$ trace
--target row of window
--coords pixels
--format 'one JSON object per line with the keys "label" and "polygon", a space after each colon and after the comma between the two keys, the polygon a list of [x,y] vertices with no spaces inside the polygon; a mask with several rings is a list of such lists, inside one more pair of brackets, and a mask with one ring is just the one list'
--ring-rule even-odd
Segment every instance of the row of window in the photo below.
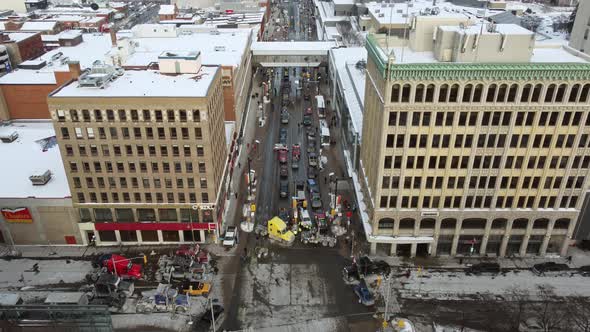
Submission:
{"label": "row of window", "polygon": [[[508,111],[502,112],[498,111],[494,112],[489,111],[483,112],[458,112],[458,116],[455,116],[457,112],[435,112],[425,111],[403,112],[389,111],[388,124],[390,126],[454,126],[510,126],[513,114],[515,112],[514,123],[515,126],[577,126],[581,124],[582,112],[557,112],[542,111],[540,112],[525,111],[513,112]],[[586,117],[585,126],[590,126],[590,117]]]}
{"label": "row of window", "polygon": [[[125,156],[135,156],[166,157],[170,156],[177,157],[190,157],[194,154],[198,157],[204,157],[204,147],[198,144],[194,149],[189,145],[183,145],[182,148],[177,145],[167,146],[161,144],[157,150],[155,145],[148,145],[146,150],[145,145],[112,145],[104,144],[100,145],[100,154],[99,151],[99,146],[94,144],[86,145],[80,143],[77,147],[78,156],[99,156],[108,157],[112,155],[115,156],[122,156],[124,151]],[[66,143],[65,148],[66,156],[72,157],[75,156],[74,146]],[[199,163],[200,165],[205,163]]]}
{"label": "row of window", "polygon": [[[443,189],[444,177],[436,177],[432,176],[424,177],[419,176],[411,177],[404,177],[403,184],[403,189]],[[471,189],[494,189],[497,183],[498,177],[494,176],[470,176],[467,187]],[[446,178],[446,189],[466,189],[466,184],[466,177],[457,177],[451,176]],[[537,176],[533,177],[529,176],[524,176],[520,188],[525,189],[538,189],[541,184],[541,177]],[[400,178],[397,176],[384,176],[382,179],[382,189],[400,189]],[[584,176],[569,176],[565,182],[565,189],[582,189],[584,182]],[[520,178],[505,176],[501,178],[499,185],[501,189],[517,189]],[[545,177],[543,189],[559,189],[563,182],[563,177],[559,176],[555,177]]]}
{"label": "row of window", "polygon": [[[497,169],[501,168],[501,156],[482,156],[478,155],[473,157],[467,156],[406,156],[405,169],[446,169],[447,167],[451,169],[468,169],[470,158],[473,162],[471,169]],[[553,156],[548,160],[546,156],[529,156],[525,166],[525,156],[507,156],[504,165],[503,169],[520,169],[524,167],[531,169],[542,169],[546,168],[553,169],[566,169],[570,158],[569,156]],[[402,164],[403,156],[385,156],[384,161],[384,169],[403,169]],[[579,168],[586,169],[590,167],[590,156],[574,156],[571,168],[575,169]]]}
{"label": "row of window", "polygon": [[[159,173],[160,171],[164,173],[171,173],[172,169],[176,173],[193,173],[193,162],[185,162],[183,167],[183,163],[179,162],[172,162],[174,163],[164,162],[160,163],[154,162],[150,163],[142,162],[134,163],[136,162],[128,162],[125,168],[125,163],[121,162],[112,163],[108,161],[104,162],[95,161],[91,163],[87,162],[81,162],[81,171],[85,173],[95,172],[96,173],[102,173],[103,171],[107,173],[112,173],[115,171],[121,173],[133,173],[137,172],[146,173],[148,172],[148,165],[150,165],[150,169],[152,173]],[[69,165],[69,171],[72,173],[80,172],[79,163],[70,160]],[[205,163],[199,162],[198,167],[199,173],[206,173],[206,168]]]}
{"label": "row of window", "polygon": [[[107,130],[109,134],[108,139],[115,140],[120,138],[125,139],[136,139],[140,140],[147,139],[170,139],[174,140],[178,139],[191,140],[201,140],[203,136],[202,130],[199,126],[193,129],[194,135],[191,137],[189,128],[184,127],[178,128],[173,127],[168,129],[168,135],[166,135],[166,128],[162,127],[150,128],[152,127],[135,127],[131,128],[125,127],[120,128],[114,127],[102,128],[104,127],[98,127],[98,139],[107,139]],[[85,128],[85,133],[83,128],[75,127],[74,132],[76,139],[95,139],[96,137],[95,129],[91,127]],[[61,138],[67,140],[71,138],[70,129],[63,127],[60,128]]]}
{"label": "row of window", "polygon": [[[200,110],[194,110],[190,111],[184,110],[178,110],[178,114],[173,110],[149,110],[145,109],[140,111],[133,109],[129,111],[122,109],[116,111],[108,109],[106,110],[100,110],[96,109],[92,111],[85,109],[81,110],[68,110],[69,118],[72,122],[91,122],[114,121],[140,121],[149,122],[153,121],[160,122],[164,122],[164,118],[168,122],[188,122],[186,121],[201,122]],[[66,122],[66,110],[57,110],[56,114],[59,122]]]}
{"label": "row of window", "polygon": [[127,208],[117,208],[113,209],[105,208],[96,208],[91,210],[84,208],[80,208],[80,216],[82,222],[89,222],[93,221],[100,222],[151,222],[156,221],[167,222],[171,221],[188,222],[213,222],[212,215],[210,210],[205,211],[201,211],[200,216],[198,210],[188,209],[169,209],[162,208],[158,209],[142,208],[135,209]]}
{"label": "row of window", "polygon": [[[79,203],[118,203],[122,202],[129,203],[133,202],[138,203],[197,203],[197,197],[196,193],[188,193],[188,201],[185,193],[176,193],[176,197],[174,193],[166,193],[164,201],[164,193],[154,193],[156,194],[148,193],[133,193],[133,195],[127,192],[120,194],[115,192],[109,193],[104,192],[98,193],[92,192],[88,193],[78,192],[76,197]],[[200,202],[205,203],[209,203],[209,197],[207,192],[201,193],[201,198]]]}
{"label": "row of window", "polygon": [[566,84],[551,84],[547,85],[541,84],[526,84],[522,86],[518,84],[492,84],[484,86],[484,84],[468,84],[464,85],[454,84],[443,84],[439,85],[431,84],[422,84],[412,85],[407,83],[405,84],[393,84],[391,90],[391,103],[399,102],[406,103],[412,102],[417,103],[424,103],[442,102],[456,103],[460,102],[469,103],[493,102],[494,103],[513,103],[517,102],[526,103],[560,103],[564,102],[573,103],[584,103],[588,101],[590,90],[590,84],[583,85],[579,84],[570,85]]}
{"label": "row of window", "polygon": [[[436,196],[423,196],[420,203],[420,196],[402,196],[398,203],[398,196],[380,196],[379,208],[408,208],[412,209],[425,208],[430,208],[434,209],[441,208],[452,208],[457,209],[461,208],[461,204],[463,197],[465,197],[465,203],[464,208],[468,209],[473,208],[535,208],[535,201],[538,196],[521,196],[517,197],[511,196],[497,196],[495,207],[492,204],[493,196],[449,196],[444,197]],[[557,196],[539,196],[536,208],[575,208],[578,201],[578,196],[562,196],[557,206]]]}
{"label": "row of window", "polygon": [[[83,179],[79,177],[72,177],[73,186],[77,189],[86,188],[105,188],[114,189],[118,188],[122,189],[129,188],[141,188],[145,189],[156,188],[175,188],[179,189],[188,188],[195,188],[195,178],[179,178],[175,179],[168,178],[164,178],[163,181],[159,178],[142,178],[130,177],[132,178],[121,177],[117,178],[111,177],[106,178],[100,177],[95,178],[87,177]],[[207,179],[205,178],[198,179],[200,189],[208,189]]]}
{"label": "row of window", "polygon": [[[550,223],[548,219],[544,218],[534,220],[534,221],[523,218],[520,218],[513,220],[511,229],[527,229],[532,222],[532,229],[547,229]],[[487,222],[485,219],[473,218],[462,220],[461,229],[482,229],[486,227]],[[414,229],[416,225],[416,221],[411,218],[404,218],[399,221],[398,229]],[[391,218],[381,218],[378,223],[378,229],[393,229],[395,224],[395,220]],[[435,219],[428,218],[420,220],[419,225],[419,229],[434,229],[436,224]],[[455,229],[457,224],[457,220],[452,218],[448,218],[441,220],[440,227],[442,229]],[[505,229],[508,224],[508,219],[499,218],[493,220],[491,224],[491,229]],[[560,218],[554,224],[553,229],[568,229],[571,220],[566,218]]]}
{"label": "row of window", "polygon": [[516,134],[512,135],[502,134],[478,134],[475,141],[475,135],[471,134],[458,134],[454,135],[446,134],[441,135],[437,134],[432,135],[426,134],[413,134],[409,135],[403,134],[388,134],[386,137],[386,148],[402,148],[406,147],[413,148],[448,148],[452,146],[455,148],[471,148],[475,146],[479,148],[503,148],[507,147],[514,148],[572,148],[576,145],[579,148],[583,148],[590,147],[589,134],[584,134],[580,135],[580,140],[575,145],[576,134],[565,135],[539,134],[534,135],[524,134],[520,135]]}

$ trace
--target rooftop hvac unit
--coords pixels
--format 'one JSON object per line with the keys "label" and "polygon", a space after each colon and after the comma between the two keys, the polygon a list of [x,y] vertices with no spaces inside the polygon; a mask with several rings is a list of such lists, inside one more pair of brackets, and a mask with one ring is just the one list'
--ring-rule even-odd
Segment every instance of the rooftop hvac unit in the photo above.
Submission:
{"label": "rooftop hvac unit", "polygon": [[380,9],[375,9],[375,13],[380,13]]}
{"label": "rooftop hvac unit", "polygon": [[403,12],[403,10],[399,9],[396,11],[398,14],[402,14]]}
{"label": "rooftop hvac unit", "polygon": [[222,52],[226,50],[225,46],[215,46],[214,49],[214,51],[218,52]]}
{"label": "rooftop hvac unit", "polygon": [[29,178],[33,185],[44,185],[50,181],[52,175],[50,170],[46,170],[43,174],[39,175],[33,175],[29,177]]}
{"label": "rooftop hvac unit", "polygon": [[377,16],[380,17],[384,17],[384,15],[385,14],[381,13]]}
{"label": "rooftop hvac unit", "polygon": [[14,141],[19,137],[18,132],[14,131],[14,132],[8,134],[4,134],[0,135],[0,140],[4,143],[10,143]]}
{"label": "rooftop hvac unit", "polygon": [[412,3],[408,3],[407,6],[409,8],[413,8],[414,6],[414,4]]}

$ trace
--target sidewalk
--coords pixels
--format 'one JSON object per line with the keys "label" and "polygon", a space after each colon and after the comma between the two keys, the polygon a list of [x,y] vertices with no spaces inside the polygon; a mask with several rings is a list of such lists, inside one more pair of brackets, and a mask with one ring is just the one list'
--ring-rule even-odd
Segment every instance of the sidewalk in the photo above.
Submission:
{"label": "sidewalk", "polygon": [[566,257],[553,256],[555,257],[507,257],[501,258],[476,256],[470,257],[450,257],[446,256],[438,257],[429,257],[425,258],[421,257],[412,258],[393,256],[371,256],[371,259],[383,260],[394,267],[421,267],[425,269],[433,269],[442,268],[455,269],[464,268],[470,265],[482,262],[497,262],[502,268],[513,269],[530,269],[533,265],[549,261],[567,264],[571,268],[575,268],[586,265],[590,265],[590,252],[582,250],[573,246],[568,252],[572,257],[572,263],[567,263]]}

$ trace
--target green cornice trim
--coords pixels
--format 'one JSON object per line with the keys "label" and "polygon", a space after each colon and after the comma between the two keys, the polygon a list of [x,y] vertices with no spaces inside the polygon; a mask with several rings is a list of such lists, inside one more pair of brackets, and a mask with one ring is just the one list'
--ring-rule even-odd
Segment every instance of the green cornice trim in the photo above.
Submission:
{"label": "green cornice trim", "polygon": [[447,63],[406,63],[402,64],[394,63],[389,64],[389,72],[387,68],[387,58],[373,35],[368,35],[366,45],[368,56],[372,59],[383,79],[389,76],[390,80],[434,80],[438,79],[447,80],[590,80],[590,63]]}

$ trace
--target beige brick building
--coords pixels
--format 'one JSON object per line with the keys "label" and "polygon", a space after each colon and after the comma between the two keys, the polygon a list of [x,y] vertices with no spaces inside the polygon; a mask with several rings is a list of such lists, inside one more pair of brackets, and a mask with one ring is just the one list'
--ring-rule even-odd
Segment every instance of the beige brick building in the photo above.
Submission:
{"label": "beige brick building", "polygon": [[[533,33],[513,25],[485,26],[446,26],[442,24],[434,29],[431,46],[418,52],[409,47],[386,47],[386,40],[369,36],[367,43],[368,57],[361,155],[365,195],[372,232],[368,237],[372,253],[408,255],[488,255],[492,256],[566,254],[589,183],[587,179],[590,166],[589,138],[590,64],[587,57],[569,48],[535,48]],[[408,45],[426,45],[410,40]]]}
{"label": "beige brick building", "polygon": [[193,241],[205,241],[206,232],[214,232],[218,228],[215,206],[227,156],[220,67],[201,67],[199,52],[160,57],[160,70],[171,72],[139,71],[126,71],[105,65],[96,67],[87,75],[53,92],[49,97],[48,102],[75,207],[80,209],[82,230],[88,238],[95,234],[98,244],[127,243],[159,243]]}

